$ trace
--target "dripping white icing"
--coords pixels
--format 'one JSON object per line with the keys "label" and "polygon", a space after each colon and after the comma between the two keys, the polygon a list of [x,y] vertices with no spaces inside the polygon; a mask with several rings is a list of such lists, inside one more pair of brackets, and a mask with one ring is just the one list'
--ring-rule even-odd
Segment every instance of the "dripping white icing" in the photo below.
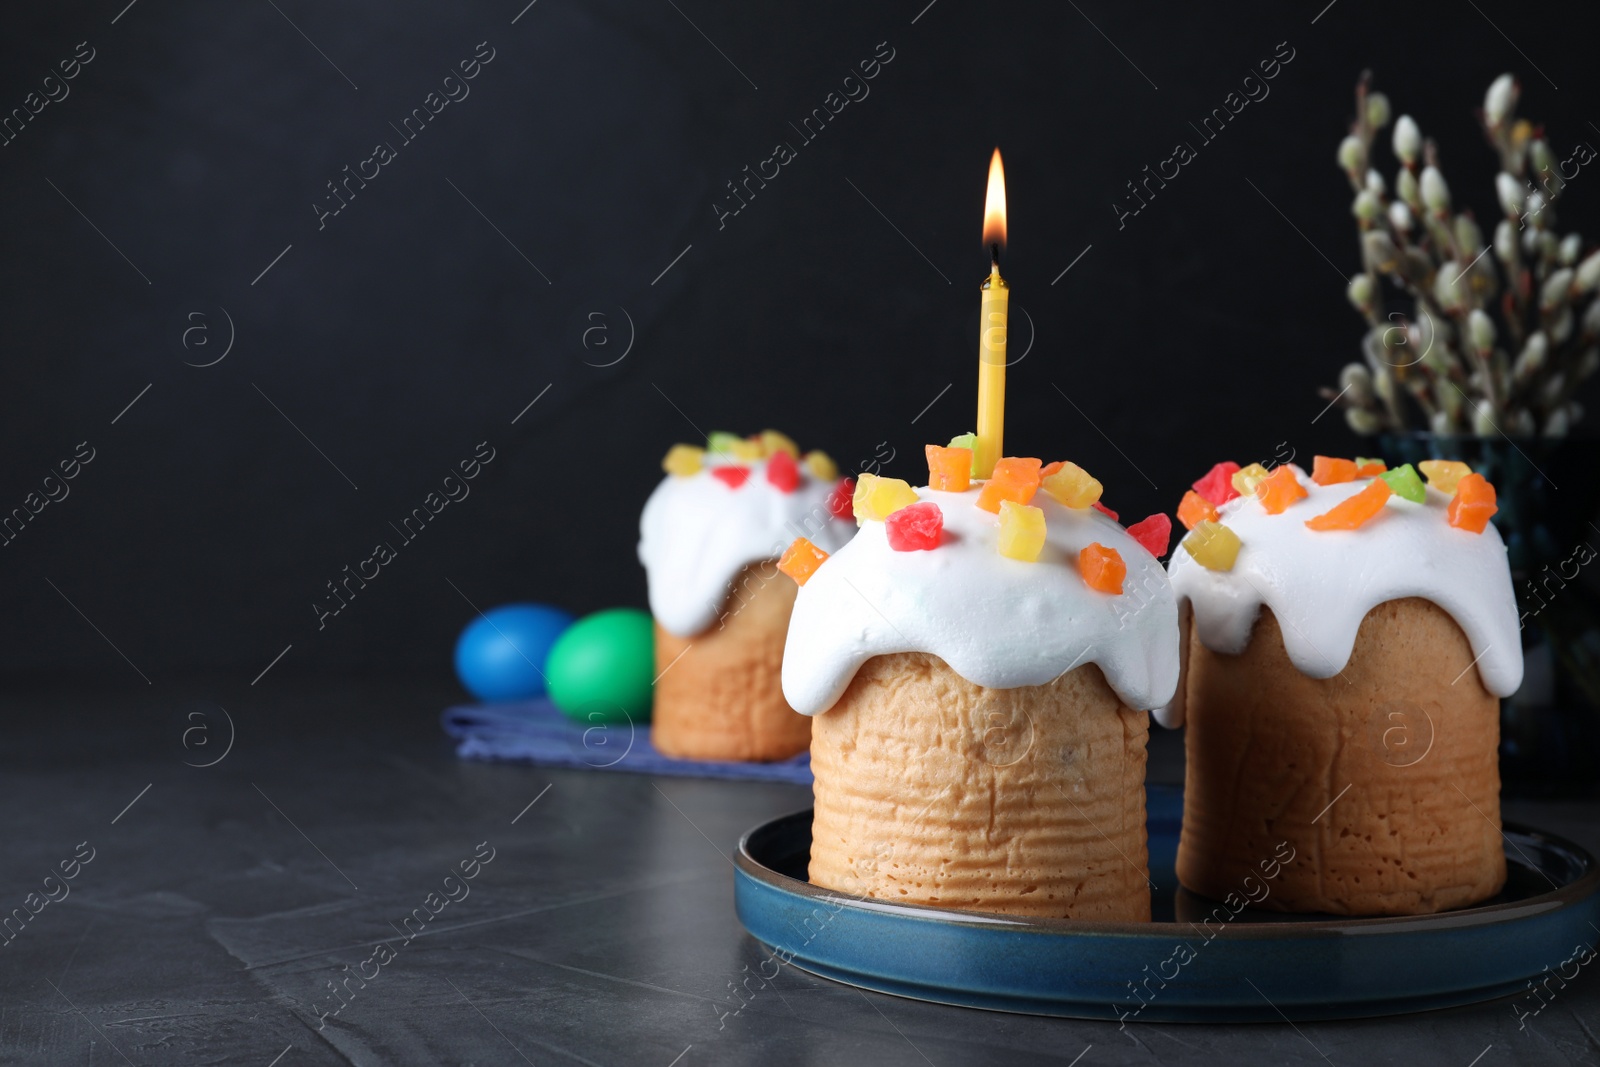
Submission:
{"label": "dripping white icing", "polygon": [[[1038,562],[1026,563],[1004,557],[997,551],[998,517],[975,506],[978,488],[958,494],[919,488],[918,497],[939,504],[944,517],[944,542],[934,550],[903,552],[889,548],[884,522],[866,521],[854,539],[819,568],[799,592],[788,635],[781,679],[786,699],[797,711],[814,716],[833,706],[863,663],[876,655],[912,651],[934,654],[967,681],[995,689],[1045,684],[1083,663],[1097,663],[1114,691],[1129,706],[1143,710],[1167,703],[1177,683],[1178,659],[1175,600],[1162,565],[1115,521],[1097,511],[1068,509],[1041,492],[1030,502],[1046,513],[1046,545]],[[1088,588],[1077,571],[1077,553],[1093,541],[1117,550],[1127,566],[1123,595],[1113,596]]]}
{"label": "dripping white icing", "polygon": [[[1220,507],[1221,521],[1238,535],[1242,545],[1233,568],[1223,573],[1203,568],[1180,546],[1173,551],[1168,569],[1176,595],[1192,607],[1192,623],[1201,642],[1215,653],[1238,654],[1244,650],[1263,603],[1278,619],[1288,657],[1301,672],[1315,679],[1337,675],[1349,661],[1361,620],[1378,603],[1409,597],[1426,598],[1450,614],[1469,639],[1484,686],[1499,697],[1512,694],[1522,681],[1522,662],[1518,615],[1504,543],[1492,523],[1480,535],[1451,527],[1445,518],[1449,496],[1431,487],[1420,505],[1391,495],[1382,512],[1354,531],[1312,531],[1304,523],[1368,487],[1370,478],[1320,487],[1295,466],[1296,476],[1310,495],[1272,516],[1252,497],[1239,497]],[[1182,725],[1182,688],[1171,705],[1156,714],[1164,726]]]}
{"label": "dripping white icing", "polygon": [[[767,480],[767,461],[745,461],[713,452],[705,457],[706,467],[690,477],[668,475],[651,494],[642,513],[638,556],[646,569],[651,612],[664,629],[684,639],[700,633],[719,617],[735,578],[748,565],[777,558],[796,537],[804,536],[829,553],[843,546],[855,532],[854,522],[834,519],[825,502],[837,483],[815,479],[802,465],[799,487],[785,494]],[[749,477],[735,490],[709,472],[720,465],[749,467]]]}

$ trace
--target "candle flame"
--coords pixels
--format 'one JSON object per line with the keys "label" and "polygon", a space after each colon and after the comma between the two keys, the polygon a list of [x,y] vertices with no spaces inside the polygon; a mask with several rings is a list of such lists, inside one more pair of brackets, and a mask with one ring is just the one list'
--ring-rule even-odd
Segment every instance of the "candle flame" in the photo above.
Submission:
{"label": "candle flame", "polygon": [[993,152],[989,169],[983,228],[983,242],[986,247],[1004,247],[1006,243],[1006,202],[1004,174],[1000,152],[997,147]]}

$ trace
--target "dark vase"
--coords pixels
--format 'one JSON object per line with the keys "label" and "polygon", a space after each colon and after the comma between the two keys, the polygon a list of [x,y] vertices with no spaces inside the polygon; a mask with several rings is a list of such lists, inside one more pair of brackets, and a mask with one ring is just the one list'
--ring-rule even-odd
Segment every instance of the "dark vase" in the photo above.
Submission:
{"label": "dark vase", "polygon": [[1600,551],[1600,528],[1594,523],[1600,498],[1600,443],[1591,438],[1516,438],[1418,433],[1381,435],[1378,443],[1389,466],[1433,458],[1463,460],[1495,485],[1499,510],[1493,520],[1506,543],[1521,619],[1525,674],[1519,691],[1502,702],[1500,766],[1507,796],[1589,796],[1600,787],[1600,567],[1587,567]]}

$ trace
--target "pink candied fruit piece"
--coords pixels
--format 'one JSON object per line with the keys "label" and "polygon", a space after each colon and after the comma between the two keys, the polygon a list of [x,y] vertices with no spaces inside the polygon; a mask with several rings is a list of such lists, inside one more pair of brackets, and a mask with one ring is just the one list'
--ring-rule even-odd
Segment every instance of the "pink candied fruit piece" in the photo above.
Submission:
{"label": "pink candied fruit piece", "polygon": [[800,480],[799,468],[795,459],[785,451],[777,451],[767,459],[766,477],[769,482],[783,493],[793,493],[798,487]]}
{"label": "pink candied fruit piece", "polygon": [[738,465],[725,465],[711,468],[710,472],[712,476],[723,482],[731,489],[737,489],[743,486],[750,474],[750,468]]}
{"label": "pink candied fruit piece", "polygon": [[1098,500],[1090,505],[1096,510],[1106,515],[1114,521],[1119,521],[1119,513],[1110,509]]}
{"label": "pink candied fruit piece", "polygon": [[1172,526],[1171,518],[1163,513],[1157,513],[1127,527],[1127,533],[1157,559],[1165,555],[1169,549]]}
{"label": "pink candied fruit piece", "polygon": [[840,480],[828,498],[826,504],[827,508],[834,518],[844,521],[854,521],[853,504],[853,499],[855,488],[855,479],[847,477]]}
{"label": "pink candied fruit piece", "polygon": [[1239,465],[1230,461],[1225,461],[1215,465],[1206,475],[1193,484],[1194,491],[1214,506],[1218,507],[1230,500],[1241,495],[1232,483],[1232,476],[1241,469]]}
{"label": "pink candied fruit piece", "polygon": [[904,507],[890,514],[885,521],[887,538],[890,548],[897,551],[931,550],[938,547],[942,538],[943,514],[936,502],[926,501]]}

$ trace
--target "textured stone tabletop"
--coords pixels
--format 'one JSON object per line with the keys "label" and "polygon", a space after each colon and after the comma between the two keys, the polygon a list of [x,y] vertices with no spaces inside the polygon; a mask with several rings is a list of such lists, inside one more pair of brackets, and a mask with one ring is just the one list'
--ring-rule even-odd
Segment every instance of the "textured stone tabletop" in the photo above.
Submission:
{"label": "textured stone tabletop", "polygon": [[[437,711],[457,696],[443,688],[343,681],[257,690],[226,707],[113,689],[15,691],[5,698],[0,810],[5,812],[0,902],[19,909],[64,860],[75,874],[0,951],[0,1061],[63,1064],[578,1064],[695,1067],[706,1064],[1074,1064],[1413,1064],[1477,1065],[1600,1063],[1600,983],[1587,970],[1521,1031],[1510,1002],[1363,1022],[1249,1026],[1135,1025],[1035,1018],[946,1007],[866,993],[787,968],[741,1010],[731,988],[762,958],[733,915],[730,853],[745,828],[808,804],[805,788],[458,763],[436,725]],[[1593,805],[1513,805],[1513,816],[1600,846]],[[1174,736],[1158,736],[1153,775],[1170,781],[1179,769]]]}

